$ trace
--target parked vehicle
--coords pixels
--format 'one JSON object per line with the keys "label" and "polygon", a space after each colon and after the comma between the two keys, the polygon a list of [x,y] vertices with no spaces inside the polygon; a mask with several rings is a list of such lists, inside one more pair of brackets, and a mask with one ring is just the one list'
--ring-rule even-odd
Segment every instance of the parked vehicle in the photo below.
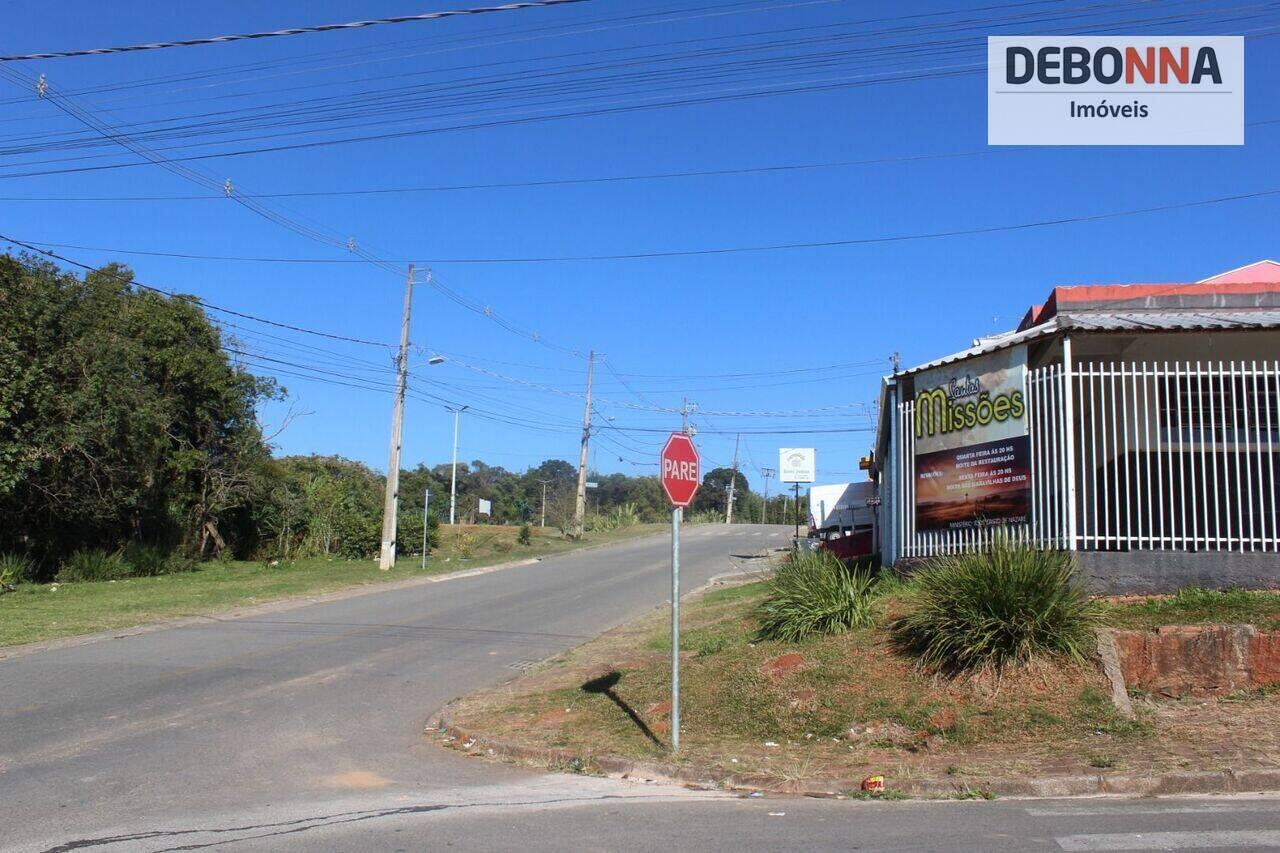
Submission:
{"label": "parked vehicle", "polygon": [[876,483],[868,482],[815,485],[809,491],[810,520],[809,539],[818,547],[844,560],[856,560],[871,556],[878,548],[875,505],[877,498]]}

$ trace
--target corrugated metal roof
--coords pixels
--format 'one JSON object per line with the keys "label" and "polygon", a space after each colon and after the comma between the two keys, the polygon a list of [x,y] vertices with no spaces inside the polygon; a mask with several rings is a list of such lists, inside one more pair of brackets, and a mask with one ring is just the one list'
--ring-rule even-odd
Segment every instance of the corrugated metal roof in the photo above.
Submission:
{"label": "corrugated metal roof", "polygon": [[1224,310],[1138,311],[1092,311],[1063,313],[1057,318],[1060,328],[1095,331],[1158,331],[1280,328],[1280,310]]}
{"label": "corrugated metal roof", "polygon": [[975,346],[903,371],[898,375],[907,375],[1002,349],[1052,334],[1059,330],[1057,317],[1045,323],[1023,331],[1007,333],[980,339]]}
{"label": "corrugated metal roof", "polygon": [[981,339],[972,347],[903,371],[901,375],[908,375],[1010,347],[1062,331],[1179,331],[1280,328],[1280,309],[1220,309],[1216,310],[1145,310],[1111,311],[1088,310],[1059,314],[1046,322],[1023,331],[1003,334]]}

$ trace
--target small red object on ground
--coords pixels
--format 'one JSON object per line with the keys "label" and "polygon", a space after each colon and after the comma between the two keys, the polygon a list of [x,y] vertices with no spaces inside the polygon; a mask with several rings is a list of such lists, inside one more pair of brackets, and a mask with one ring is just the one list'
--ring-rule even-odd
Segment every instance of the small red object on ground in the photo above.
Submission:
{"label": "small red object on ground", "polygon": [[865,778],[861,784],[861,790],[865,792],[884,792],[886,788],[885,779],[884,775],[876,775]]}

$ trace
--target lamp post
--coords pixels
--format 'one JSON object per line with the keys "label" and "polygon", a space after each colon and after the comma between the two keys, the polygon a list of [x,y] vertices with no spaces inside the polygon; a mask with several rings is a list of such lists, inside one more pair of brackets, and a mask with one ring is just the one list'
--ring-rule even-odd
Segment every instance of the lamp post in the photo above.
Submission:
{"label": "lamp post", "polygon": [[469,405],[464,405],[458,408],[447,407],[454,415],[454,432],[452,458],[451,489],[450,494],[450,526],[454,525],[456,521],[456,493],[457,459],[459,419],[460,414],[468,409]]}

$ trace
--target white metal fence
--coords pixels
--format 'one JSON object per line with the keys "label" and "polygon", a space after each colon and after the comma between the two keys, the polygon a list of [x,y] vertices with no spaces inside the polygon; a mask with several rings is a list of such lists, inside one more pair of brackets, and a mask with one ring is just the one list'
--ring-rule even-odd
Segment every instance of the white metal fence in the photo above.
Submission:
{"label": "white metal fence", "polygon": [[[1074,366],[1069,404],[1061,365],[1026,371],[1025,389],[1030,450],[1030,519],[1027,524],[1001,528],[1015,541],[1043,547],[1095,550],[1203,550],[1280,551],[1277,488],[1280,472],[1280,362],[1188,363],[1092,363]],[[921,557],[981,548],[990,543],[996,528],[979,527],[942,531],[915,530],[915,403],[898,405],[898,440],[895,450],[895,523],[900,557]],[[1070,485],[1075,487],[1075,525],[1071,530]]]}

